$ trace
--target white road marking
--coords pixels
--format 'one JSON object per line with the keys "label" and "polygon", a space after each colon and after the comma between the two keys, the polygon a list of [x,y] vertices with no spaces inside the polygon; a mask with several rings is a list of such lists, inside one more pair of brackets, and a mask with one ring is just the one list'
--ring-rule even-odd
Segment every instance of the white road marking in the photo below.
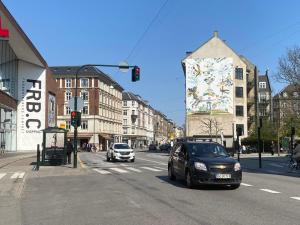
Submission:
{"label": "white road marking", "polygon": [[6,174],[7,173],[0,173],[0,179],[2,179]]}
{"label": "white road marking", "polygon": [[250,187],[253,186],[253,185],[245,183],[241,183],[242,186]]}
{"label": "white road marking", "polygon": [[276,194],[280,193],[280,192],[268,189],[260,189],[260,190],[271,193]]}
{"label": "white road marking", "polygon": [[123,163],[121,163],[120,166],[126,167],[129,166]]}
{"label": "white road marking", "polygon": [[155,168],[163,170],[167,170],[169,169],[165,168],[154,166],[154,168]]}
{"label": "white road marking", "polygon": [[93,170],[99,173],[104,175],[105,174],[110,174],[112,173],[106,170],[94,169]]}
{"label": "white road marking", "polygon": [[21,174],[20,172],[18,178],[21,179],[24,177],[25,173],[26,172],[22,172]]}
{"label": "white road marking", "polygon": [[283,165],[279,165],[274,163],[270,163],[268,164],[274,167],[283,168],[284,166]]}
{"label": "white road marking", "polygon": [[136,159],[141,160],[155,163],[166,166],[167,164],[168,163],[164,163],[155,161],[142,158],[139,157]]}
{"label": "white road marking", "polygon": [[11,177],[11,179],[16,179],[17,178],[22,179],[23,178],[25,173],[24,172],[20,173],[22,172],[15,172]]}
{"label": "white road marking", "polygon": [[289,197],[292,199],[299,200],[300,202],[300,197]]}
{"label": "white road marking", "polygon": [[158,172],[163,171],[158,169],[147,167],[141,167],[141,168],[152,171]]}
{"label": "white road marking", "polygon": [[128,171],[118,168],[108,168],[111,170],[121,173],[128,173]]}
{"label": "white road marking", "polygon": [[139,172],[143,172],[141,170],[131,167],[126,167],[126,169],[136,172],[141,173]]}

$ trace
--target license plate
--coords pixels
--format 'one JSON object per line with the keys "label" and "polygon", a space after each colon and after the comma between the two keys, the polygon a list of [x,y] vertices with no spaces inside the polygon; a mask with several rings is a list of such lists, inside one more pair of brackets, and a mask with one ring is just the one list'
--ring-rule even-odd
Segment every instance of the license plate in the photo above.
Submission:
{"label": "license plate", "polygon": [[231,178],[231,174],[216,174],[216,178],[219,179],[230,179]]}

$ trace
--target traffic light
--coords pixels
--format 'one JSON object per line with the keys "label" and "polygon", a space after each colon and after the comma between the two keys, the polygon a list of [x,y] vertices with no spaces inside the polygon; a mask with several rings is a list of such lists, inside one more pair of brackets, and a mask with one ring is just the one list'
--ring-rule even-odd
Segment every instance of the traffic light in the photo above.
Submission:
{"label": "traffic light", "polygon": [[295,134],[295,127],[291,127],[291,135],[294,136]]}
{"label": "traffic light", "polygon": [[81,112],[73,111],[71,113],[71,125],[75,127],[76,126],[80,126],[81,124]]}
{"label": "traffic light", "polygon": [[138,66],[134,66],[134,68],[132,70],[132,82],[135,82],[140,80],[140,68]]}

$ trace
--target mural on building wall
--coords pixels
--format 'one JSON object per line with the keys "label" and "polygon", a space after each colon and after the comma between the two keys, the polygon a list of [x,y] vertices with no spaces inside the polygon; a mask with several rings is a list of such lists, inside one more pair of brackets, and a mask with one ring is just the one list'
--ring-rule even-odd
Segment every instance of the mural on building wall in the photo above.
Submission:
{"label": "mural on building wall", "polygon": [[48,103],[48,126],[50,127],[54,127],[56,126],[55,119],[55,107],[56,105],[55,96],[51,94],[49,94]]}
{"label": "mural on building wall", "polygon": [[209,58],[187,59],[186,62],[186,107],[187,113],[195,113],[199,112],[208,113],[233,113],[233,62],[232,58],[227,58]]}

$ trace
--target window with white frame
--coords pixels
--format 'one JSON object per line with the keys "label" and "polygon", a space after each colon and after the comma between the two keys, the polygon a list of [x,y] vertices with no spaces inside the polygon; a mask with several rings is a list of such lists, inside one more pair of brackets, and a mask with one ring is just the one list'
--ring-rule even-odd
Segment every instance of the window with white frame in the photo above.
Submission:
{"label": "window with white frame", "polygon": [[84,106],[82,110],[82,114],[84,115],[88,115],[88,106]]}
{"label": "window with white frame", "polygon": [[82,88],[86,88],[90,85],[88,85],[88,80],[89,82],[88,78],[81,78],[80,81],[80,87]]}
{"label": "window with white frame", "polygon": [[66,129],[69,130],[71,129],[71,122],[72,121],[68,120],[66,122]]}
{"label": "window with white frame", "polygon": [[65,109],[65,113],[66,115],[70,115],[71,110],[70,107],[66,106]]}
{"label": "window with white frame", "polygon": [[124,119],[123,121],[123,125],[127,125],[127,119]]}
{"label": "window with white frame", "polygon": [[135,101],[132,101],[132,106],[135,106]]}
{"label": "window with white frame", "polygon": [[123,134],[127,134],[128,132],[128,128],[123,128]]}
{"label": "window with white frame", "polygon": [[66,79],[65,82],[65,87],[67,88],[71,88],[72,86],[72,80],[70,79]]}
{"label": "window with white frame", "polygon": [[123,115],[127,115],[127,110],[123,110]]}
{"label": "window with white frame", "polygon": [[259,82],[259,88],[264,89],[266,88],[266,82]]}
{"label": "window with white frame", "polygon": [[81,121],[81,129],[83,130],[87,130],[88,128],[88,121]]}
{"label": "window with white frame", "polygon": [[66,91],[65,94],[65,101],[69,101],[71,98],[71,91]]}
{"label": "window with white frame", "polygon": [[123,106],[127,106],[127,101],[123,101]]}
{"label": "window with white frame", "polygon": [[81,97],[84,101],[88,101],[88,91],[84,90],[85,91],[81,91],[80,96],[81,94]]}

